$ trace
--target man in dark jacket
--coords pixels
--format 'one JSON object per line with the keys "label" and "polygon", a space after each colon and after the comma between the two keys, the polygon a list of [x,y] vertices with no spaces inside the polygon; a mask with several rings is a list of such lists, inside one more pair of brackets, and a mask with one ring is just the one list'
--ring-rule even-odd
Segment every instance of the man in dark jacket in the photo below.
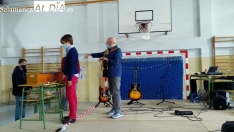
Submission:
{"label": "man in dark jacket", "polygon": [[111,95],[112,95],[113,107],[109,112],[106,113],[113,116],[111,117],[115,119],[123,116],[121,110],[121,102],[120,87],[122,72],[122,65],[121,61],[122,55],[121,49],[116,45],[116,39],[113,37],[111,37],[107,39],[107,44],[106,42],[107,50],[105,51],[100,53],[96,53],[88,54],[83,58],[89,58],[87,57],[91,56],[94,58],[99,58],[99,61],[107,61],[108,63],[108,70],[107,72],[108,84]]}
{"label": "man in dark jacket", "polygon": [[[20,100],[22,99],[22,88],[24,87],[19,87],[18,85],[22,84],[26,84],[26,75],[25,73],[27,72],[26,65],[27,61],[24,59],[19,59],[18,64],[19,65],[15,67],[12,74],[12,82],[13,88],[12,93],[15,97],[15,105],[16,103],[15,110],[15,121],[20,119],[20,108],[21,104]],[[22,118],[26,117],[25,116],[25,104],[23,107],[23,111]],[[28,98],[27,97],[27,94],[25,91],[24,96],[25,94],[24,99]]]}

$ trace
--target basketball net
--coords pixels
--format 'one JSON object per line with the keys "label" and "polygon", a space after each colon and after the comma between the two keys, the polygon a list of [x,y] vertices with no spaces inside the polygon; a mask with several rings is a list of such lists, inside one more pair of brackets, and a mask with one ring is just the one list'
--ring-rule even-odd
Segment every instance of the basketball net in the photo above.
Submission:
{"label": "basketball net", "polygon": [[152,26],[152,23],[149,21],[145,21],[147,22],[137,22],[136,24],[136,28],[140,31],[141,35],[141,38],[147,40],[150,38],[150,30]]}

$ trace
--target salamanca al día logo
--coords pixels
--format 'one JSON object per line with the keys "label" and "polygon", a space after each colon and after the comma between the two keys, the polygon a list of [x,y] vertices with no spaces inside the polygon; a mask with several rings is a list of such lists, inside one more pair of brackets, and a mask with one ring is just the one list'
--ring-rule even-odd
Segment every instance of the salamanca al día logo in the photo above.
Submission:
{"label": "salamanca al d\u00eda logo", "polygon": [[34,11],[37,12],[67,12],[65,9],[65,2],[63,1],[34,1]]}

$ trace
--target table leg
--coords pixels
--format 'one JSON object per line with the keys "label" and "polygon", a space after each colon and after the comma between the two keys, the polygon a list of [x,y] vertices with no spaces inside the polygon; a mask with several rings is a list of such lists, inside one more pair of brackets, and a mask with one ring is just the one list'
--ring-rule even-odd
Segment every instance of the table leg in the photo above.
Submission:
{"label": "table leg", "polygon": [[22,127],[22,118],[23,110],[24,100],[24,96],[25,86],[22,90],[22,96],[21,101],[20,114],[20,130]]}
{"label": "table leg", "polygon": [[44,88],[43,85],[40,89],[41,103],[42,117],[44,129],[45,129],[45,118],[44,114],[45,116],[44,105]]}
{"label": "table leg", "polygon": [[210,95],[210,78],[208,76],[208,100],[209,110],[211,108]]}
{"label": "table leg", "polygon": [[9,99],[8,103],[10,106],[10,97],[11,89],[9,89]]}
{"label": "table leg", "polygon": [[[192,77],[190,75],[189,84],[189,97],[188,95],[187,100],[190,100],[190,97],[192,93],[191,92],[191,79]],[[186,95],[187,95],[187,94],[186,93]]]}

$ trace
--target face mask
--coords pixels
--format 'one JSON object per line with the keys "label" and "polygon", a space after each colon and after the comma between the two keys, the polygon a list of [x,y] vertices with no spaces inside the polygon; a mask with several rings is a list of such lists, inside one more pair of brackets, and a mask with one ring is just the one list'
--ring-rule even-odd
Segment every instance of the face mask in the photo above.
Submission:
{"label": "face mask", "polygon": [[108,49],[111,49],[111,46],[107,44],[108,45],[106,45]]}
{"label": "face mask", "polygon": [[23,69],[26,69],[26,65],[21,65],[22,70]]}
{"label": "face mask", "polygon": [[64,44],[61,46],[65,49],[69,48]]}

